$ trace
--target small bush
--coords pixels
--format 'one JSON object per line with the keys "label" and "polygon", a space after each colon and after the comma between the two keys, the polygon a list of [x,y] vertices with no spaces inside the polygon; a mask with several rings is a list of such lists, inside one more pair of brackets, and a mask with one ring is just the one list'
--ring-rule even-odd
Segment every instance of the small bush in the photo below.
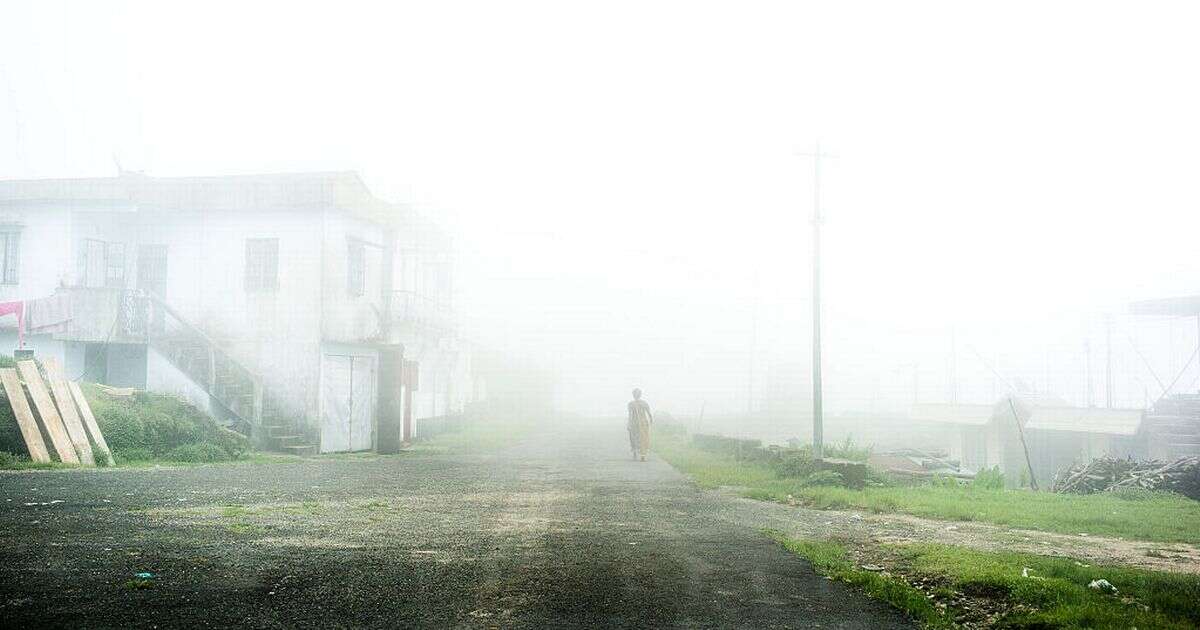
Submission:
{"label": "small bush", "polygon": [[14,468],[19,466],[24,461],[28,461],[28,458],[5,451],[0,451],[0,468]]}
{"label": "small bush", "polygon": [[972,481],[971,485],[976,489],[993,490],[1004,490],[1004,475],[1001,471],[999,466],[995,466],[991,468],[986,468],[978,471]]}
{"label": "small bush", "polygon": [[776,475],[782,478],[805,478],[810,476],[818,470],[815,462],[808,451],[796,449],[781,452],[778,458],[772,462],[772,468]]}

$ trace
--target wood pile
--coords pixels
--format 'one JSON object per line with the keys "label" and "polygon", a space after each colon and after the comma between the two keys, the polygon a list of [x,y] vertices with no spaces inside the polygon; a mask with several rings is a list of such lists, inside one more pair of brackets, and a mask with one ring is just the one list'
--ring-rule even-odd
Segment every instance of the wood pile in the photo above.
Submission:
{"label": "wood pile", "polygon": [[1053,492],[1085,494],[1131,488],[1172,491],[1200,501],[1200,457],[1194,456],[1183,457],[1167,462],[1156,460],[1141,461],[1105,456],[1082,463],[1078,463],[1060,472],[1053,486]]}
{"label": "wood pile", "polygon": [[46,378],[33,360],[18,360],[15,368],[0,368],[0,382],[4,395],[12,409],[32,462],[50,463],[54,454],[59,462],[94,466],[98,457],[111,466],[114,460],[87,401],[77,383],[66,380],[61,367],[55,359],[49,357],[43,363]]}

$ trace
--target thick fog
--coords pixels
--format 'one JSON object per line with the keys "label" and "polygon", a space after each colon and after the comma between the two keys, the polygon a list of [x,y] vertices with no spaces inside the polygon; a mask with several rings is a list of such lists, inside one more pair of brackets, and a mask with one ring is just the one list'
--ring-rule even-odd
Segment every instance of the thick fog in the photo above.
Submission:
{"label": "thick fog", "polygon": [[553,371],[556,402],[567,411],[618,416],[634,385],[658,408],[682,415],[764,409],[783,387],[805,397],[811,346],[811,223],[815,144],[835,156],[821,162],[824,249],[826,405],[831,412],[906,415],[911,402],[991,402],[1012,387],[1048,392],[1078,405],[1107,403],[1106,368],[1111,364],[1113,405],[1142,407],[1182,372],[1174,391],[1197,388],[1196,320],[1131,316],[1129,302],[1200,293],[1200,83],[1196,79],[1200,9],[1191,3],[824,3],[418,3],[383,7],[365,3],[172,3],[4,2],[0,22],[0,177],[9,178],[112,176],[120,169],[160,176],[355,169],[378,197],[408,204],[444,227],[456,242],[456,296],[468,339]]}

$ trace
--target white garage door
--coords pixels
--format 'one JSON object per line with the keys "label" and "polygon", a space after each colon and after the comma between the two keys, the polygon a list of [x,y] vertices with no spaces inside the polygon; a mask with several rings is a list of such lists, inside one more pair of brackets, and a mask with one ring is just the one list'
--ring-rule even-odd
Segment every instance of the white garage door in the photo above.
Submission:
{"label": "white garage door", "polygon": [[372,447],[372,423],[374,403],[374,360],[369,357],[327,354],[323,356],[322,379],[322,407],[321,452],[330,452],[368,450]]}

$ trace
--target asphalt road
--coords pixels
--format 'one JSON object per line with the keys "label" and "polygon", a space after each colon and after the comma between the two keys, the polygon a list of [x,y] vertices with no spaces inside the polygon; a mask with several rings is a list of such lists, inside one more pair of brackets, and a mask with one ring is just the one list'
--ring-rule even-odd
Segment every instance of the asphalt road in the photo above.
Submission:
{"label": "asphalt road", "polygon": [[633,627],[868,628],[910,627],[910,623],[889,607],[815,574],[806,563],[765,537],[753,523],[734,518],[736,501],[698,489],[662,461],[634,462],[629,458],[623,423],[559,426],[531,435],[513,447],[480,453],[412,453],[381,457],[323,457],[283,464],[231,465],[168,469],[0,473],[0,617],[8,627]]}

